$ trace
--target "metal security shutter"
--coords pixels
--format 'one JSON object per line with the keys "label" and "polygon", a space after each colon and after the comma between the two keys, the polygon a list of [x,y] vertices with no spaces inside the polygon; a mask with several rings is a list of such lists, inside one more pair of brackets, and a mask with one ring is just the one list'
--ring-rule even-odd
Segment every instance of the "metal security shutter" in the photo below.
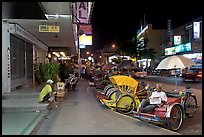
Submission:
{"label": "metal security shutter", "polygon": [[11,34],[10,37],[10,44],[11,54],[10,52],[11,56],[11,80],[13,80],[23,78],[25,77],[25,42],[22,40]]}
{"label": "metal security shutter", "polygon": [[27,75],[27,79],[32,79],[33,77],[33,45],[29,43],[26,42],[26,61]]}

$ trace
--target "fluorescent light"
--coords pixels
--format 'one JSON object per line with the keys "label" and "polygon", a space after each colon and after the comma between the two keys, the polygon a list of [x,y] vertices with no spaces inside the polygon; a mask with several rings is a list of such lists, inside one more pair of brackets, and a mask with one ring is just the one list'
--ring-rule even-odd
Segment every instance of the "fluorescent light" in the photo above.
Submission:
{"label": "fluorescent light", "polygon": [[66,18],[68,18],[72,16],[70,15],[59,15],[59,17]]}
{"label": "fluorescent light", "polygon": [[49,18],[53,18],[58,19],[60,17],[64,18],[68,18],[72,16],[70,15],[57,15],[59,14],[53,15],[49,14],[45,14],[45,17],[46,15],[47,19]]}
{"label": "fluorescent light", "polygon": [[66,57],[65,53],[64,52],[60,52],[61,55],[65,57]]}

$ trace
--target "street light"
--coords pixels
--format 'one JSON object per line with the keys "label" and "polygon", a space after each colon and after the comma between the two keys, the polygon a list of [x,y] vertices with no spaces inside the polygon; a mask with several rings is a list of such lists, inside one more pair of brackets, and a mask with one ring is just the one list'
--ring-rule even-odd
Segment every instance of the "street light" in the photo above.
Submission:
{"label": "street light", "polygon": [[115,48],[115,45],[113,43],[112,47]]}

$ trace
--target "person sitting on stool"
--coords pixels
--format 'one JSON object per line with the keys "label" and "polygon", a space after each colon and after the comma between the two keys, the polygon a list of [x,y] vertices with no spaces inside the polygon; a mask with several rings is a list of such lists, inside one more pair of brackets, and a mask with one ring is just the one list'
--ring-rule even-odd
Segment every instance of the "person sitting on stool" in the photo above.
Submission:
{"label": "person sitting on stool", "polygon": [[167,102],[167,98],[166,93],[162,91],[162,86],[161,84],[157,84],[156,87],[156,91],[152,92],[151,96],[147,99],[143,99],[139,106],[138,105],[138,109],[137,112],[140,113],[140,112],[145,113],[152,111],[157,107],[163,106],[161,105],[166,102]]}
{"label": "person sitting on stool", "polygon": [[44,103],[47,102],[48,102],[48,100],[51,96],[52,89],[54,85],[53,83],[55,82],[50,79],[46,81],[48,82],[47,83],[43,88],[40,93],[39,98],[40,102]]}

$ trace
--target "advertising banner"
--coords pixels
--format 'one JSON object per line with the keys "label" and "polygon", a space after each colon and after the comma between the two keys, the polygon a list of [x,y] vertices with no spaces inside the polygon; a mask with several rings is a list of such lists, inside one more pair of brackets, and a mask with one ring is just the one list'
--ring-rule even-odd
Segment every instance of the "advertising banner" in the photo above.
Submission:
{"label": "advertising banner", "polygon": [[81,35],[79,38],[79,45],[92,45],[92,36],[90,35]]}
{"label": "advertising banner", "polygon": [[172,29],[171,24],[171,20],[170,18],[167,22],[167,36],[169,41],[172,41],[172,36],[171,38],[172,34]]}
{"label": "advertising banner", "polygon": [[176,53],[184,52],[189,51],[191,51],[191,43],[189,42],[190,43],[182,44],[181,44],[177,46],[175,46],[175,49]]}
{"label": "advertising banner", "polygon": [[196,39],[200,38],[200,22],[193,22],[193,33],[194,39]]}
{"label": "advertising banner", "polygon": [[79,25],[79,29],[82,30],[83,30],[84,34],[89,35],[93,34],[92,33],[92,26],[90,25]]}
{"label": "advertising banner", "polygon": [[77,2],[77,6],[76,10],[77,18],[79,22],[79,23],[83,23],[88,24],[88,2]]}
{"label": "advertising banner", "polygon": [[165,55],[171,55],[176,54],[175,47],[171,47],[169,48],[165,48]]}

